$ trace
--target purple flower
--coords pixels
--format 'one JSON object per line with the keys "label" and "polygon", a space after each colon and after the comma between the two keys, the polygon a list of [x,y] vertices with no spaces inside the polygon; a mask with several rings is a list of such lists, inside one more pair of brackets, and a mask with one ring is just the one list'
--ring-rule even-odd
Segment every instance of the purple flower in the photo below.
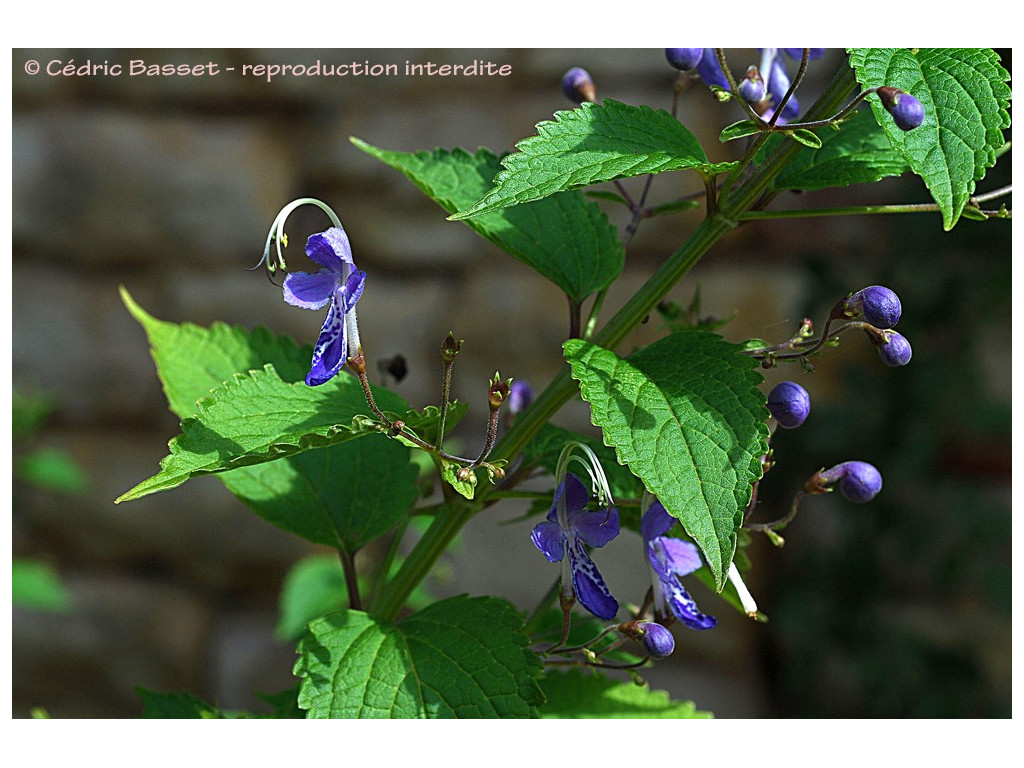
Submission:
{"label": "purple flower", "polygon": [[[774,110],[788,91],[791,85],[791,80],[786,72],[784,59],[777,54],[772,60],[769,70],[769,75],[767,85],[768,95],[772,102]],[[778,123],[782,124],[797,117],[799,113],[799,105],[794,95],[785,103]]]}
{"label": "purple flower", "polygon": [[652,582],[656,609],[664,614],[666,605],[674,616],[692,629],[710,629],[718,623],[714,617],[702,614],[693,599],[679,581],[677,577],[688,575],[703,566],[697,547],[692,543],[665,535],[677,521],[675,517],[670,516],[659,501],[655,501],[643,516],[640,528],[652,573]]}
{"label": "purple flower", "polygon": [[547,520],[537,524],[531,534],[532,541],[549,562],[563,562],[563,589],[568,570],[576,597],[583,606],[597,617],[605,620],[612,619],[618,611],[618,605],[587,552],[586,546],[602,547],[616,537],[620,531],[618,513],[614,508],[588,511],[589,494],[581,481],[574,474],[567,474],[563,483],[558,486]]}
{"label": "purple flower", "polygon": [[316,386],[325,383],[337,374],[348,358],[358,353],[359,341],[354,308],[363,291],[366,273],[355,268],[347,235],[341,227],[333,227],[321,233],[313,235],[307,241],[306,252],[310,259],[323,267],[315,273],[292,272],[285,277],[283,292],[285,301],[295,306],[313,310],[322,308],[329,303],[330,307],[314,349],[310,371],[306,378],[307,385]]}

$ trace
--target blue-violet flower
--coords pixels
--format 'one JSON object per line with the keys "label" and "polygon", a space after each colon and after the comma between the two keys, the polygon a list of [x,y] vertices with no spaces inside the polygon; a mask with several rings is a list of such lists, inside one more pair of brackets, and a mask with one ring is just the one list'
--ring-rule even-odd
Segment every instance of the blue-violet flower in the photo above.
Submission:
{"label": "blue-violet flower", "polygon": [[661,502],[655,500],[642,517],[640,529],[652,573],[652,582],[655,609],[663,615],[667,615],[666,606],[672,615],[692,629],[710,629],[717,624],[716,618],[701,613],[696,603],[676,577],[688,575],[703,566],[697,547],[692,543],[665,535],[677,521],[665,509]]}
{"label": "blue-violet flower", "polygon": [[563,591],[570,580],[576,597],[583,606],[597,617],[605,620],[612,619],[618,611],[618,605],[587,552],[586,546],[603,547],[620,533],[618,511],[612,508],[588,511],[589,493],[578,477],[571,473],[565,475],[564,481],[557,487],[553,503],[546,520],[537,524],[530,535],[533,543],[549,562],[563,562]]}
{"label": "blue-violet flower", "polygon": [[564,74],[561,83],[563,93],[572,101],[579,103],[596,101],[596,87],[592,78],[588,71],[579,67],[573,67]]}
{"label": "blue-violet flower", "polygon": [[810,408],[810,397],[805,388],[795,382],[789,381],[784,381],[775,386],[768,395],[767,402],[767,407],[780,426],[787,429],[793,429],[803,424],[809,414]]}
{"label": "blue-violet flower", "polygon": [[283,287],[284,300],[292,305],[311,310],[320,309],[329,303],[330,307],[314,349],[310,371],[306,378],[307,385],[316,386],[325,383],[338,373],[349,357],[354,357],[359,352],[359,340],[356,322],[355,305],[363,291],[366,273],[355,268],[348,238],[344,230],[337,226],[309,237],[305,251],[310,259],[323,267],[315,273],[293,272],[286,276]]}

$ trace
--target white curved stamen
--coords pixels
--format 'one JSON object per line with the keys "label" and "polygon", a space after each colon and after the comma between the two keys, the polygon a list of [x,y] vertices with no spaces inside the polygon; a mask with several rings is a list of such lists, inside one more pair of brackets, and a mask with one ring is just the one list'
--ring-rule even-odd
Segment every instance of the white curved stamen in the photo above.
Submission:
{"label": "white curved stamen", "polygon": [[750,593],[742,579],[741,575],[734,562],[730,564],[728,575],[729,580],[737,590],[743,609],[750,617],[755,618],[758,610],[756,602]]}

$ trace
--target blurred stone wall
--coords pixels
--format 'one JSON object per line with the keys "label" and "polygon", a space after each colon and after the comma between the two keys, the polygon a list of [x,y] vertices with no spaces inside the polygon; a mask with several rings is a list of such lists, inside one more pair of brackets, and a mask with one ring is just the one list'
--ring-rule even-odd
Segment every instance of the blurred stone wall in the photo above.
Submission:
{"label": "blurred stone wall", "polygon": [[[58,404],[42,432],[28,445],[63,449],[88,471],[88,491],[73,497],[15,482],[13,551],[55,564],[74,601],[69,613],[14,610],[14,711],[19,717],[38,704],[57,717],[132,717],[142,710],[132,686],[191,691],[227,707],[254,707],[253,690],[273,692],[291,685],[292,647],[273,638],[278,590],[290,565],[315,548],[253,516],[212,477],[117,507],[111,500],[154,471],[178,425],[167,409],[143,335],[117,297],[120,284],[153,316],[177,322],[263,325],[306,342],[315,339],[322,317],[286,305],[255,266],[276,211],[297,196],[321,197],[339,213],[351,239],[356,261],[369,275],[360,307],[361,334],[370,362],[402,353],[411,372],[396,388],[413,405],[435,403],[439,386],[438,346],[448,329],[467,341],[456,368],[454,395],[473,404],[457,438],[475,447],[483,433],[485,380],[495,370],[542,386],[559,368],[568,312],[558,290],[442,212],[399,174],[354,148],[350,136],[394,150],[485,146],[505,152],[556,110],[570,107],[558,88],[562,72],[577,64],[590,69],[602,97],[668,107],[674,76],[660,50],[19,50],[13,54],[13,382],[17,390],[48,393]],[[687,302],[699,283],[705,315],[737,316],[724,330],[728,338],[788,338],[809,306],[821,315],[837,297],[810,295],[804,258],[811,252],[840,265],[851,290],[874,282],[871,268],[886,257],[888,222],[811,219],[799,224],[747,225],[726,238],[672,294]],[[649,679],[724,716],[773,715],[760,649],[765,629],[715,606],[723,625],[713,633],[687,633],[674,663],[659,666]],[[531,607],[554,574],[526,539],[531,521],[508,529],[494,524],[522,512],[514,507],[470,524],[436,594],[497,590],[521,607]],[[469,63],[476,59],[512,67],[508,77],[278,77],[272,81],[223,71],[263,63]],[[700,213],[644,221],[603,311],[607,318],[697,223]],[[24,72],[27,60],[90,63],[217,63],[223,74],[212,77],[51,76]],[[733,157],[716,133],[739,114],[698,87],[684,95],[680,116],[716,160]],[[291,261],[298,264],[304,237],[327,226],[322,214],[308,207],[290,218]],[[653,195],[665,200],[700,189],[697,176],[680,172],[657,180]],[[914,182],[888,182],[872,190],[872,201],[927,198]],[[645,575],[605,557],[600,564],[611,582],[641,584]],[[815,65],[806,89],[820,88],[840,60],[837,52]],[[558,419],[567,426],[589,428],[586,409],[577,402]],[[814,396],[828,398],[836,383],[823,365]],[[637,331],[625,348],[657,338],[654,320]],[[871,351],[852,344],[842,353],[869,360]],[[755,57],[752,50],[735,54],[736,69]],[[787,208],[807,204],[801,196],[788,196]],[[822,193],[815,206],[844,197]],[[617,225],[626,223],[619,210],[608,209]]]}

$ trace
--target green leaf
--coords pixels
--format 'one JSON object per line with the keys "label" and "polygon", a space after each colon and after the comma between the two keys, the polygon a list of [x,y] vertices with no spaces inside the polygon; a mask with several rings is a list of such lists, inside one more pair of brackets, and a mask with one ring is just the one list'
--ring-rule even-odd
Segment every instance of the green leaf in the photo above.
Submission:
{"label": "green leaf", "polygon": [[564,671],[551,670],[539,681],[547,702],[540,708],[540,717],[545,718],[574,719],[593,718],[706,719],[713,717],[711,713],[698,710],[692,701],[672,701],[667,692],[658,690],[652,691],[647,684],[638,685],[630,681],[624,682],[613,680],[600,673],[585,674],[582,670],[573,669]]}
{"label": "green leaf", "polygon": [[748,119],[739,121],[732,124],[723,129],[719,137],[719,142],[724,143],[755,134],[760,132],[762,127],[763,123]]}
{"label": "green leaf", "polygon": [[[351,551],[388,528],[412,504],[413,484],[405,481],[416,469],[409,469],[410,449],[378,436],[370,436],[262,464],[247,466],[218,475],[225,485],[253,511],[270,522],[314,542]],[[184,420],[196,413],[196,403],[235,374],[270,363],[286,382],[303,383],[312,353],[311,347],[299,347],[289,337],[275,337],[260,327],[252,332],[218,323],[209,328],[160,321],[147,314],[123,288],[122,297],[130,312],[144,328],[172,411]],[[427,408],[418,424],[424,439],[432,440],[437,418],[436,408]],[[353,486],[366,490],[376,478],[394,483],[396,494],[352,493]],[[404,402],[386,390],[374,388],[375,395],[384,407],[404,408]],[[448,424],[455,424],[467,410],[464,404],[455,403],[449,409]],[[375,466],[378,461],[381,474],[356,473],[355,467]],[[340,374],[336,380],[347,379],[351,389],[352,377]],[[321,387],[336,388],[335,380]]]}
{"label": "green leaf", "polygon": [[[598,206],[586,200],[580,192],[566,192],[527,205],[479,216],[466,222],[472,229],[557,285],[573,300],[579,302],[592,293],[606,287],[617,278],[623,267],[625,255],[616,230]],[[429,197],[450,214],[467,207],[488,191],[501,166],[497,157],[487,149],[479,149],[475,155],[461,149],[411,153],[387,151],[352,138],[354,145],[404,174]]]}
{"label": "green leaf", "polygon": [[[198,403],[197,415],[181,422],[182,434],[169,442],[170,454],[161,461],[159,473],[134,487],[115,501],[120,502],[176,487],[195,476],[217,473],[339,443],[368,434],[362,414],[367,408],[360,385],[352,376],[338,376],[317,388],[283,381],[271,364],[262,369],[235,375]],[[401,409],[404,404],[395,394],[385,398],[378,394],[378,405],[387,410]],[[404,414],[405,422],[415,429],[417,418],[416,414]]]}
{"label": "green leaf", "polygon": [[676,332],[624,359],[607,350],[577,338],[564,343],[565,357],[586,401],[590,403],[592,423],[602,428],[605,442],[615,447],[619,457],[682,525],[703,552],[718,589],[723,589],[752,483],[761,477],[760,456],[767,452],[766,399],[757,386],[761,381],[754,360],[716,334],[693,330]]}
{"label": "green leaf", "polygon": [[459,220],[546,197],[555,193],[618,179],[689,168],[708,175],[725,172],[737,163],[710,163],[695,136],[666,111],[643,106],[633,106],[606,99],[602,105],[585,103],[575,110],[555,112],[554,120],[537,124],[538,135],[521,140],[516,146],[519,151],[505,157],[500,163],[504,168],[495,178],[495,187],[475,203],[449,218]]}
{"label": "green leaf", "polygon": [[302,559],[292,567],[285,579],[280,599],[280,616],[274,633],[282,640],[297,640],[303,633],[308,623],[315,618],[339,609],[346,604],[348,594],[344,575],[338,557],[330,555],[314,555]]}
{"label": "green leaf", "polygon": [[909,167],[901,155],[893,149],[885,133],[868,110],[861,110],[843,122],[837,132],[829,132],[822,140],[822,148],[801,150],[775,179],[774,186],[779,189],[818,190],[831,187],[841,187],[859,183],[872,183],[886,177],[897,176],[907,171]]}
{"label": "green leaf", "polygon": [[815,134],[809,130],[803,129],[798,129],[785,132],[786,135],[799,143],[812,149],[819,149],[822,145],[822,140]]}
{"label": "green leaf", "polygon": [[59,612],[67,611],[71,604],[70,594],[61,582],[55,569],[41,561],[17,557],[12,559],[12,601],[14,605],[34,609]]}
{"label": "green leaf", "polygon": [[478,718],[535,716],[541,698],[536,679],[542,669],[538,657],[529,650],[521,619],[509,603],[490,597],[472,598],[464,595],[437,602],[394,625],[381,623],[361,611],[342,611],[314,620],[297,648],[300,656],[293,672],[302,679],[298,704],[313,718]]}
{"label": "green leaf", "polygon": [[969,198],[975,192],[975,184],[996,161],[996,152],[1004,143],[1003,130],[1010,126],[1009,107],[1011,93],[1007,83],[1010,74],[999,64],[999,57],[990,49],[975,48],[961,49],[939,48],[904,49],[884,48],[849,48],[851,66],[864,89],[886,85],[902,89],[918,99],[924,107],[925,119],[921,126],[906,132],[898,128],[875,93],[868,98],[877,121],[884,129],[892,145],[906,160],[914,172],[921,176],[942,213],[944,229],[949,230],[954,226]]}
{"label": "green leaf", "polygon": [[141,717],[147,719],[225,719],[225,714],[218,708],[189,693],[160,693],[137,686],[135,691],[143,701],[144,707]]}
{"label": "green leaf", "polygon": [[88,478],[85,472],[75,460],[64,452],[53,449],[40,449],[21,457],[16,464],[18,478],[41,488],[71,494],[81,494],[88,486]]}

